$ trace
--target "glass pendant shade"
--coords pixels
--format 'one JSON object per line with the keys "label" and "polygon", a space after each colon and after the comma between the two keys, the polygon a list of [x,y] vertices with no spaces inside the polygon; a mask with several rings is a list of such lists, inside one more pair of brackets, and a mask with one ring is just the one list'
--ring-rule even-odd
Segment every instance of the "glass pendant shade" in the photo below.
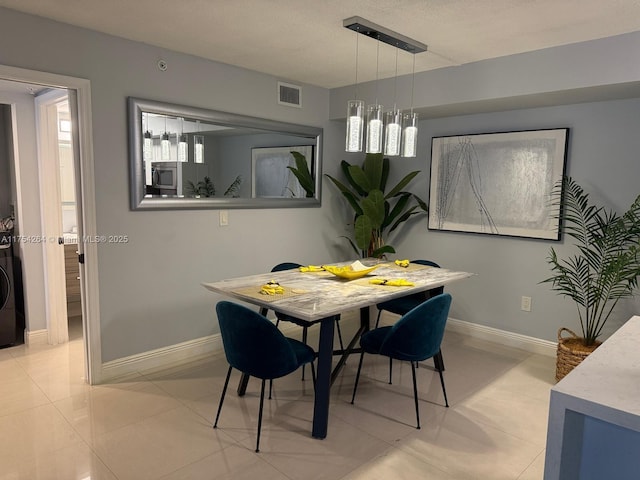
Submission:
{"label": "glass pendant shade", "polygon": [[178,138],[178,149],[177,156],[178,162],[188,162],[188,149],[187,136],[184,134],[180,134]]}
{"label": "glass pendant shade", "polygon": [[367,130],[366,153],[382,153],[383,135],[383,106],[378,104],[368,106],[367,121]]}
{"label": "glass pendant shade", "polygon": [[363,148],[364,118],[364,102],[360,100],[350,100],[348,103],[347,122],[346,131],[346,143],[345,148],[347,152],[361,152]]}
{"label": "glass pendant shade", "polygon": [[161,160],[164,161],[168,161],[171,159],[170,156],[170,143],[169,136],[168,132],[164,131],[166,132],[162,134],[161,139]]}
{"label": "glass pendant shade", "polygon": [[204,163],[204,136],[200,135],[193,135],[194,145],[194,163],[198,163],[200,164]]}
{"label": "glass pendant shade", "polygon": [[395,109],[385,114],[385,127],[384,150],[385,155],[394,156],[399,156],[401,147],[402,124],[402,114],[399,110]]}
{"label": "glass pendant shade", "polygon": [[418,117],[417,113],[404,114],[403,121],[402,144],[402,157],[416,157],[417,145],[418,123],[417,125]]}
{"label": "glass pendant shade", "polygon": [[153,142],[152,133],[148,130],[144,132],[143,141],[143,158],[145,162],[149,162],[153,161]]}

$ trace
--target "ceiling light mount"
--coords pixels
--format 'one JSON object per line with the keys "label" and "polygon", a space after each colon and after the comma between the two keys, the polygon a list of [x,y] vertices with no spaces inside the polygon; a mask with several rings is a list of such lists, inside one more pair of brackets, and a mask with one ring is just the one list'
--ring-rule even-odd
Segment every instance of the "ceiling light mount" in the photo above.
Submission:
{"label": "ceiling light mount", "polygon": [[356,16],[342,20],[344,27],[393,46],[410,53],[415,54],[427,51],[428,47],[427,45],[376,24],[360,17]]}

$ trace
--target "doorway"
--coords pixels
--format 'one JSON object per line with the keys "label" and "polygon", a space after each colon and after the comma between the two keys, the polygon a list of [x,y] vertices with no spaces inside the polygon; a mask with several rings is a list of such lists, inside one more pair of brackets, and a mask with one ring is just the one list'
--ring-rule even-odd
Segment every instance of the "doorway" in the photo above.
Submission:
{"label": "doorway", "polygon": [[[70,131],[70,147],[75,151],[78,162],[75,168],[75,192],[82,192],[76,198],[77,235],[79,239],[86,235],[96,235],[95,204],[91,126],[90,84],[88,80],[22,69],[0,65],[0,81],[4,80],[54,89],[64,89],[68,94],[69,117],[74,128]],[[97,281],[97,245],[85,245],[80,240],[77,245],[78,260],[83,259],[84,263],[78,262],[81,303],[81,310],[86,381],[91,384],[100,383],[102,371],[100,344],[100,329]],[[15,127],[19,119],[18,109],[14,108],[12,114],[14,122],[15,181],[17,202],[15,215],[17,224],[24,224],[24,213],[20,202],[33,193],[32,187],[38,189],[39,193],[55,184],[57,190],[60,182],[52,182],[39,172],[35,175],[40,178],[39,186],[21,167],[20,135],[25,135]],[[27,286],[35,273],[41,276],[50,274],[47,262],[41,259],[39,270],[31,257],[29,261],[24,257],[24,282]],[[45,333],[48,339],[53,337],[62,338],[60,334],[61,320],[64,324],[62,330],[68,331],[67,317],[54,316],[47,315],[47,322]],[[51,305],[65,298],[50,291],[56,282],[46,280],[44,284],[44,295],[48,313],[52,311]],[[43,236],[43,244],[62,247],[56,243],[60,237]],[[48,231],[44,226],[48,216],[40,214],[43,228],[39,232]],[[62,264],[57,270],[64,273],[64,255],[62,255]],[[27,322],[29,322],[29,306],[27,301]],[[58,218],[63,215],[61,208],[58,212]],[[55,176],[59,178],[59,166]],[[41,258],[50,258],[43,254]],[[58,343],[48,341],[44,343]]]}

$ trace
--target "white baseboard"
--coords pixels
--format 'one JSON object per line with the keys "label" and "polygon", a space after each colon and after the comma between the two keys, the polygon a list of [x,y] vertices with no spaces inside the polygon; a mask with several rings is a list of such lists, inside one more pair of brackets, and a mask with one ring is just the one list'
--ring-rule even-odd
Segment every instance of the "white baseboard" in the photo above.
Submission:
{"label": "white baseboard", "polygon": [[446,330],[508,346],[521,349],[533,353],[556,357],[557,343],[537,338],[511,332],[481,325],[455,319],[448,318]]}
{"label": "white baseboard", "polygon": [[[102,365],[102,382],[125,376],[142,371],[148,371],[165,368],[192,361],[204,356],[222,352],[223,348],[220,334],[217,334],[153,350],[107,362]],[[556,356],[557,343],[553,342],[450,318],[447,322],[447,330],[477,338],[539,354],[551,356]],[[30,342],[47,343],[47,330],[30,333]],[[293,324],[283,324],[282,331],[287,334],[300,328]]]}
{"label": "white baseboard", "polygon": [[29,331],[25,330],[24,335],[24,340],[26,345],[47,345],[49,341],[48,333],[48,329],[40,329],[42,330]]}
{"label": "white baseboard", "polygon": [[122,358],[107,362],[102,365],[101,381],[104,382],[138,372],[166,368],[196,360],[201,357],[222,351],[222,342],[220,334],[200,338],[161,348]]}

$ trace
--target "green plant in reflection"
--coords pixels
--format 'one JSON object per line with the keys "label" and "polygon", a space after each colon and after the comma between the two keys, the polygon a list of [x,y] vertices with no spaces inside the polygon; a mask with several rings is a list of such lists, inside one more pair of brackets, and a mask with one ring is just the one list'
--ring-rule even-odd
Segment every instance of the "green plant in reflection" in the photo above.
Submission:
{"label": "green plant in reflection", "polygon": [[[202,197],[214,197],[216,194],[216,189],[214,184],[209,176],[205,176],[204,179],[195,183],[187,179],[184,184],[184,194],[187,196]],[[241,175],[238,175],[232,183],[227,189],[224,194],[224,196],[230,196],[234,198],[239,197],[242,180]]]}
{"label": "green plant in reflection", "polygon": [[289,166],[287,167],[296,177],[298,181],[306,193],[306,198],[313,198],[315,195],[315,183],[310,171],[306,157],[302,154],[295,151],[291,151],[296,163],[296,167]]}

